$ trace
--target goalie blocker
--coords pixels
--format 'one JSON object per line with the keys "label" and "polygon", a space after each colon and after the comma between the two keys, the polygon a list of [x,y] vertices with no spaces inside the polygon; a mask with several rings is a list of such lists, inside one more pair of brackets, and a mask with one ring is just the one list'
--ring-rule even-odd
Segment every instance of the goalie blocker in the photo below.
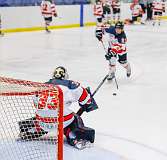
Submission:
{"label": "goalie blocker", "polygon": [[[77,144],[81,142],[87,142],[94,143],[95,135],[95,130],[91,128],[85,126],[81,117],[73,112],[73,111],[69,109],[70,105],[74,102],[78,102],[80,106],[84,111],[89,112],[94,110],[98,108],[97,104],[93,98],[91,98],[91,93],[85,88],[84,88],[77,82],[72,81],[67,79],[68,77],[67,71],[63,66],[62,68],[61,66],[56,68],[53,74],[53,78],[48,81],[47,84],[50,84],[59,85],[63,91],[64,97],[64,134],[66,137],[68,144],[77,147]],[[31,140],[38,139],[41,137],[54,130],[56,126],[57,121],[56,112],[55,104],[56,102],[54,98],[54,94],[50,91],[51,92],[45,92],[35,96],[34,99],[34,106],[36,109],[36,115],[32,118],[21,121],[18,123],[19,125],[20,132],[19,137],[23,140]],[[80,143],[82,144],[79,149],[81,149],[84,147],[82,145],[86,143]]]}

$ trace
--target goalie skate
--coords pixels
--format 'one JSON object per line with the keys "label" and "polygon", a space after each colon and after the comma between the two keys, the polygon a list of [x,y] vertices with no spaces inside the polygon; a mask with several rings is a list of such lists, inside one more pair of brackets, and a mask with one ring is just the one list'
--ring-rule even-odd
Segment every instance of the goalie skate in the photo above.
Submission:
{"label": "goalie skate", "polygon": [[81,140],[77,141],[77,142],[74,146],[76,149],[81,150],[86,149],[84,148],[89,148],[93,146],[93,143],[89,142],[91,141],[84,140]]}

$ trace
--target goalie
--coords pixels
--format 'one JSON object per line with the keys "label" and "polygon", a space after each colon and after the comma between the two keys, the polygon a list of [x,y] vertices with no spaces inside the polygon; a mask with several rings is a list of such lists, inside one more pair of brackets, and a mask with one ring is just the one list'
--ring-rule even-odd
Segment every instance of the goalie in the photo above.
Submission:
{"label": "goalie", "polygon": [[[83,122],[80,116],[75,113],[70,109],[69,108],[73,102],[78,102],[80,106],[84,111],[89,112],[98,108],[94,98],[91,97],[91,93],[77,82],[71,81],[73,80],[68,80],[68,76],[67,71],[64,67],[60,66],[55,69],[55,70],[53,74],[53,78],[46,82],[48,84],[58,85],[62,89],[64,96],[64,134],[66,137],[68,144],[75,147],[79,149],[82,149],[94,142],[95,134],[95,130],[91,128],[85,127]],[[55,129],[56,123],[56,119],[55,115],[56,109],[54,109],[54,105],[51,106],[50,107],[48,103],[46,108],[46,103],[51,99],[52,98],[47,96],[46,92],[43,94],[39,95],[38,94],[34,100],[34,103],[37,110],[36,111],[36,116],[30,119],[25,120],[19,122],[20,134],[20,138],[23,140],[30,140],[37,139]],[[54,99],[53,101],[50,100],[53,104],[54,103]],[[51,92],[50,95],[52,94]]]}

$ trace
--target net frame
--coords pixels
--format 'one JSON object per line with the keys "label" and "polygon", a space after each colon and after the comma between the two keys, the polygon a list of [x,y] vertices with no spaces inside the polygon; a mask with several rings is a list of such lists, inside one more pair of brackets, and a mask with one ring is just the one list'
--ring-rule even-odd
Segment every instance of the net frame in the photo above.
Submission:
{"label": "net frame", "polygon": [[63,120],[64,122],[63,113],[64,106],[63,101],[63,92],[59,86],[52,85],[43,83],[35,82],[24,80],[14,79],[12,78],[0,77],[0,96],[6,97],[21,96],[19,97],[26,96],[35,96],[35,95],[45,91],[55,91],[55,93],[57,97],[58,102],[57,115],[57,150],[55,150],[57,158],[56,156],[55,159],[59,160],[63,160],[63,145],[64,141],[63,136]]}

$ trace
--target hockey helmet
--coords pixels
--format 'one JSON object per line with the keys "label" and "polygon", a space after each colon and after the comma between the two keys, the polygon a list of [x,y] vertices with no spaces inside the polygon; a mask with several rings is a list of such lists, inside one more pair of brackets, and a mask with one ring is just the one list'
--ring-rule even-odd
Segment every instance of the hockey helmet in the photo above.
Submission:
{"label": "hockey helmet", "polygon": [[118,21],[117,23],[116,21],[115,28],[124,29],[124,23],[120,21]]}
{"label": "hockey helmet", "polygon": [[101,1],[102,0],[96,0],[95,2],[97,3]]}
{"label": "hockey helmet", "polygon": [[53,78],[60,79],[68,79],[69,77],[69,76],[65,67],[61,66],[60,66],[56,68],[53,73]]}
{"label": "hockey helmet", "polygon": [[52,3],[53,3],[53,0],[44,0],[49,2]]}

